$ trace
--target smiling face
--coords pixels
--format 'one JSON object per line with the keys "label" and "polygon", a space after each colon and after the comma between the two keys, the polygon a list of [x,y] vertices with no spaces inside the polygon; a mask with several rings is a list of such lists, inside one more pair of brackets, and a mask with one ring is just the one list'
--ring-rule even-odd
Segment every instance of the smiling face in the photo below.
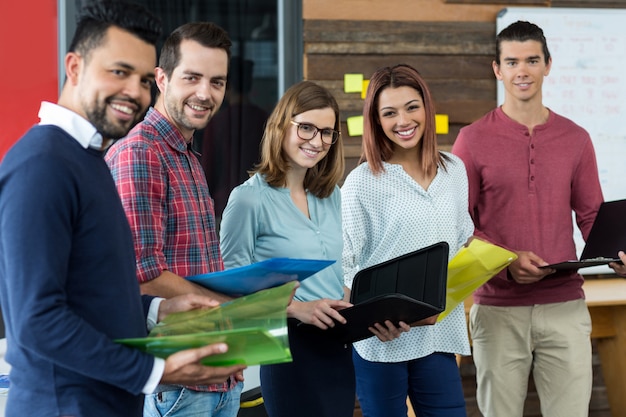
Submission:
{"label": "smiling face", "polygon": [[416,149],[424,133],[426,113],[424,107],[423,99],[416,89],[408,86],[402,86],[397,88],[388,87],[381,91],[378,98],[378,119],[382,129],[386,136],[394,145],[394,153],[399,152]]}
{"label": "smiling face", "polygon": [[193,40],[183,40],[180,45],[180,61],[178,65],[173,71],[169,79],[164,71],[160,68],[156,68],[157,84],[161,93],[156,103],[155,108],[177,127],[185,138],[189,141],[196,129],[203,129],[220,107],[224,99],[228,67],[228,56],[224,49],[206,47]]}
{"label": "smiling face", "polygon": [[[290,123],[287,129],[285,138],[282,143],[282,148],[292,170],[306,170],[313,167],[326,156],[331,146],[324,143],[321,138],[321,132],[319,132],[310,140],[304,140],[299,137],[297,132],[298,126]],[[298,123],[304,123],[315,126],[320,129],[334,129],[335,123],[335,113],[331,107],[326,108],[310,110],[297,115],[292,120]]]}
{"label": "smiling face", "polygon": [[549,74],[551,66],[551,59],[546,63],[541,42],[532,40],[522,42],[516,41],[502,41],[500,45],[500,66],[494,61],[492,65],[494,73],[498,80],[502,81],[506,94],[505,101],[536,102],[541,103],[543,79]]}
{"label": "smiling face", "polygon": [[154,65],[156,61],[156,51],[154,46],[123,30],[116,27],[110,27],[102,44],[93,50],[85,57],[73,52],[66,55],[67,82],[71,84],[76,96],[76,105],[68,106],[91,122],[105,139],[118,139],[126,135],[131,128],[142,119],[150,102],[150,89],[154,79]]}

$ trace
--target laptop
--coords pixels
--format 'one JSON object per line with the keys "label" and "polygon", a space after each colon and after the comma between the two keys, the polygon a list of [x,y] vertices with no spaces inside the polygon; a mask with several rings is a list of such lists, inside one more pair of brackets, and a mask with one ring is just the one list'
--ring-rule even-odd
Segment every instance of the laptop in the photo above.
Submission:
{"label": "laptop", "polygon": [[617,256],[618,251],[622,250],[626,250],[626,199],[613,201],[603,202],[600,207],[579,260],[569,260],[540,267],[541,268],[552,268],[558,270],[583,268],[601,265],[606,265],[611,262],[623,263]]}
{"label": "laptop", "polygon": [[345,325],[339,323],[325,331],[333,333],[344,342],[349,343],[374,336],[367,328],[390,319],[396,326],[401,321],[409,324],[443,312],[446,304],[446,291],[449,247],[446,242],[440,242],[435,244],[361,270],[355,276],[351,292],[351,302],[354,306],[338,311],[348,320]]}

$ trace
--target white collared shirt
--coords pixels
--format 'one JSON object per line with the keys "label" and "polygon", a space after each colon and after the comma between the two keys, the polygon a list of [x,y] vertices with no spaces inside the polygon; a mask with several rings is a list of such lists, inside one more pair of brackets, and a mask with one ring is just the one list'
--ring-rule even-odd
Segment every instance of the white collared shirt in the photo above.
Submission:
{"label": "white collared shirt", "polygon": [[102,136],[90,122],[75,112],[69,109],[54,103],[43,101],[40,108],[38,115],[40,119],[40,125],[53,125],[62,129],[79,142],[84,149],[90,147],[94,149],[102,150],[103,139]]}

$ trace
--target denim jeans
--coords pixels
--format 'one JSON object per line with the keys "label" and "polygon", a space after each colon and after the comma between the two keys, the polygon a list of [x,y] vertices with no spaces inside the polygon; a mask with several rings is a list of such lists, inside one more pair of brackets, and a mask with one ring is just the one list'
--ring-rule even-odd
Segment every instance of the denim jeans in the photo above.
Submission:
{"label": "denim jeans", "polygon": [[434,353],[424,357],[404,362],[393,362],[387,363],[366,361],[353,349],[353,358],[357,382],[357,395],[364,416],[371,417],[396,417],[407,416],[407,410],[406,399],[408,394],[416,417],[466,417],[465,403],[459,370],[454,353]]}
{"label": "denim jeans", "polygon": [[226,392],[204,392],[194,391],[183,387],[173,390],[159,392],[152,394],[146,396],[144,404],[144,417],[236,417],[238,413],[240,402],[240,395],[244,384],[240,382],[232,389]]}

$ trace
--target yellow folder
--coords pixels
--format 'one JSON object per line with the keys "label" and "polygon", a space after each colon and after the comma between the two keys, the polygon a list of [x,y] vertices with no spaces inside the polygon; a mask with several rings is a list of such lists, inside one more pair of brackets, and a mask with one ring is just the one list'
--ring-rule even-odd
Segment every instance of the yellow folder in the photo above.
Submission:
{"label": "yellow folder", "polygon": [[438,316],[438,322],[444,319],[449,313],[486,282],[517,259],[517,254],[498,246],[479,239],[474,238],[468,246],[462,247],[448,264],[448,270],[446,300],[446,309]]}

